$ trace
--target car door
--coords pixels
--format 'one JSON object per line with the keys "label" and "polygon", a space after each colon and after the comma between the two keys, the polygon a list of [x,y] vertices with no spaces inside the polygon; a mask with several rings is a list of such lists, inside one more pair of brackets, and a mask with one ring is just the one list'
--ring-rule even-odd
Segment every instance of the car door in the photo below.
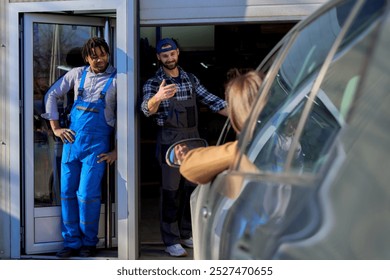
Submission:
{"label": "car door", "polygon": [[[383,12],[383,2],[343,1],[335,4],[301,30],[297,30],[296,39],[288,49],[274,79],[267,105],[277,104],[278,110],[270,114],[265,110],[252,115],[241,143],[238,164],[226,177],[226,184],[234,184],[233,177],[240,178],[241,192],[230,207],[222,225],[219,258],[226,259],[262,259],[277,258],[276,253],[280,245],[309,237],[322,227],[324,222],[323,203],[318,196],[322,182],[330,180],[345,157],[345,147],[339,145],[339,138],[344,129],[348,128],[347,117],[350,112],[356,92],[357,79],[362,75],[364,67],[364,53],[369,50],[370,30],[375,30],[377,16]],[[333,15],[337,15],[337,21],[340,25],[338,36],[330,36],[326,47],[317,52],[319,41],[310,39],[310,30],[317,32],[324,26],[325,21],[315,26],[316,20]],[[272,90],[282,86],[289,96],[283,103],[273,101]],[[291,61],[297,61],[301,64],[292,75],[284,64],[291,65]],[[315,258],[317,252],[312,252],[310,256]],[[294,44],[298,44],[300,48],[294,48]],[[302,53],[302,49],[310,50]]]}
{"label": "car door", "polygon": [[[371,23],[374,12],[365,14],[364,11],[371,11],[368,2],[349,0],[326,5],[291,31],[278,46],[278,52],[271,56],[275,61],[262,63],[258,70],[267,73],[263,84],[258,102],[262,102],[262,98],[267,98],[266,108],[255,104],[240,139],[236,165],[233,169],[222,173],[211,183],[207,195],[207,203],[197,206],[202,216],[201,227],[202,252],[198,255],[203,258],[222,259],[247,258],[267,258],[277,247],[277,236],[286,231],[294,232],[289,226],[308,205],[302,202],[315,193],[308,186],[313,185],[318,177],[312,175],[320,173],[327,165],[332,155],[329,151],[344,123],[343,116],[340,112],[340,103],[333,96],[342,96],[340,89],[326,88],[319,88],[316,82],[323,79],[323,75],[331,60],[342,55],[344,49],[360,34],[352,31],[357,27]],[[236,198],[230,199],[226,196],[226,188],[232,186],[239,187],[240,193]],[[347,73],[342,80],[349,81],[355,78],[356,73]],[[280,141],[287,129],[295,132]],[[262,70],[263,65],[271,65],[269,69]],[[317,220],[306,217],[301,221]],[[343,28],[347,22],[350,32]],[[348,18],[352,14],[351,18],[360,19],[354,22]],[[311,212],[315,217],[318,211]],[[360,16],[355,16],[361,10]],[[331,92],[336,92],[332,97]]]}

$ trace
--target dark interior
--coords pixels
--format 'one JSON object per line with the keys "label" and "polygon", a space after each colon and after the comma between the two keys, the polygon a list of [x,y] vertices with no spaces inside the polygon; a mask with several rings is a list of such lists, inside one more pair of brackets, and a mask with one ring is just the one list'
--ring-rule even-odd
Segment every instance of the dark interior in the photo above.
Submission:
{"label": "dark interior", "polygon": [[[224,98],[224,85],[227,79],[226,75],[229,69],[233,68],[244,69],[255,69],[262,60],[283,36],[294,26],[295,22],[289,23],[246,24],[226,25],[214,25],[214,38],[215,46],[214,50],[202,51],[180,49],[179,64],[185,71],[190,72],[197,76],[205,87],[214,94]],[[159,166],[155,157],[155,143],[157,128],[151,117],[147,118],[141,113],[140,135],[141,135],[140,167],[141,197],[141,213],[140,240],[145,242],[152,241],[144,239],[142,232],[146,230],[150,231],[149,224],[145,225],[145,220],[158,219],[158,207],[159,187],[161,175]],[[199,104],[199,130],[201,137],[207,140],[210,145],[215,144],[224,125],[226,118],[211,112],[206,108]],[[145,39],[141,38],[140,55],[140,103],[142,99],[142,86],[147,79],[153,76],[158,66],[154,46],[150,46]],[[158,235],[152,239],[160,240],[158,222],[153,229]],[[209,67],[205,68],[200,65],[201,61],[205,61]]]}

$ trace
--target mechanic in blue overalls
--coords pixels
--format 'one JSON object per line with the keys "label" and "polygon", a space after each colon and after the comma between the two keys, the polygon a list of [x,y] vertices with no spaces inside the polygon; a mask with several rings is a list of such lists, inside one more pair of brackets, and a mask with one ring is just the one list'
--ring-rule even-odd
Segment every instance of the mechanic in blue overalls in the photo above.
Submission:
{"label": "mechanic in blue overalls", "polygon": [[[64,248],[57,253],[58,257],[64,258],[74,256],[89,257],[95,255],[96,251],[101,202],[101,183],[107,164],[113,163],[117,157],[116,149],[110,151],[110,140],[114,130],[116,119],[116,69],[109,64],[109,47],[103,38],[93,37],[86,42],[82,49],[82,55],[89,66],[78,67],[71,70],[55,83],[47,94],[45,118],[49,119],[54,134],[64,142],[61,165],[61,185],[62,235],[64,239]],[[70,116],[70,128],[61,128],[58,119],[57,100],[65,95],[72,87],[76,93]]]}

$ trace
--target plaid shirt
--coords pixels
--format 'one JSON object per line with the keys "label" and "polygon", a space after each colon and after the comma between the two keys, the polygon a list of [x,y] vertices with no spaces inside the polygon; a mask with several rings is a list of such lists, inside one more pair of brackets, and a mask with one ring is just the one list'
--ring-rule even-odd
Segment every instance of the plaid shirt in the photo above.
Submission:
{"label": "plaid shirt", "polygon": [[[143,101],[141,105],[141,109],[146,116],[148,117],[152,115],[149,111],[148,106],[148,101],[158,92],[160,83],[164,79],[173,83],[175,83],[174,79],[167,76],[161,66],[153,78],[147,80],[143,87]],[[212,112],[217,112],[225,108],[228,104],[224,100],[207,91],[205,87],[201,85],[199,79],[193,75],[194,79],[194,83],[197,100],[208,107]],[[182,81],[180,85],[176,84],[178,86],[178,90],[173,98],[180,100],[187,100],[190,98],[193,88],[191,81],[187,73],[179,66],[179,75]],[[158,125],[163,126],[168,116],[168,112],[170,103],[169,99],[161,102],[158,110],[154,116]]]}

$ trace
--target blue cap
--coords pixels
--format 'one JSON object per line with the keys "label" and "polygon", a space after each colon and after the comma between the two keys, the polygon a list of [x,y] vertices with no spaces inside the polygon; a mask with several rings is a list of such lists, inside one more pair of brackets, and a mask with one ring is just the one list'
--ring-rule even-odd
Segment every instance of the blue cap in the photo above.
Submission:
{"label": "blue cap", "polygon": [[[173,50],[175,50],[177,49],[177,45],[176,44],[172,39],[168,38],[164,38],[159,41],[156,46],[156,50],[157,54],[161,54],[159,53],[169,51]],[[165,45],[170,45],[170,47],[161,48]]]}

